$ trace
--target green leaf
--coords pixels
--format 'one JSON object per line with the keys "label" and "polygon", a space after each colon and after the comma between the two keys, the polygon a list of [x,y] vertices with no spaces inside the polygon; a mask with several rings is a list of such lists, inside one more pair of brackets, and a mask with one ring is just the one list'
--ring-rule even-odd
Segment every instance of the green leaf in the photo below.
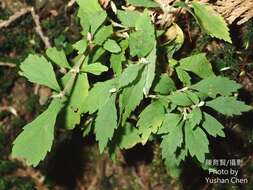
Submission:
{"label": "green leaf", "polygon": [[47,56],[55,63],[59,66],[65,68],[71,68],[71,67],[68,62],[65,54],[63,50],[58,50],[54,47],[50,48],[49,47],[46,51]]}
{"label": "green leaf", "polygon": [[213,98],[214,98],[219,94],[223,96],[229,96],[234,92],[236,92],[240,87],[241,89],[241,85],[236,83],[236,82],[225,77],[217,76],[212,76],[208,78],[207,78],[192,86],[191,87],[191,88],[199,91],[200,92],[204,93]]}
{"label": "green leaf", "polygon": [[119,53],[121,51],[121,47],[118,45],[116,41],[109,39],[104,43],[103,47],[105,47],[103,48],[112,53]]}
{"label": "green leaf", "polygon": [[88,44],[87,40],[83,39],[77,42],[73,45],[74,49],[76,49],[78,52],[78,54],[81,54],[85,52],[88,46]]}
{"label": "green leaf", "polygon": [[113,29],[111,25],[107,25],[109,26],[104,26],[100,29],[98,31],[95,35],[94,38],[94,43],[100,45],[101,45],[112,35],[113,31]]}
{"label": "green leaf", "polygon": [[122,52],[118,54],[111,54],[110,60],[111,66],[115,74],[118,76],[122,73],[122,61],[123,61],[127,60],[125,58],[124,52]]}
{"label": "green leaf", "polygon": [[98,62],[96,63],[89,64],[84,66],[81,71],[90,73],[95,75],[99,75],[104,72],[108,71],[108,67],[101,64],[101,63]]}
{"label": "green leaf", "polygon": [[114,131],[117,127],[117,109],[116,111],[115,103],[116,95],[112,95],[99,110],[97,114],[96,122],[95,123],[95,129],[96,139],[99,143],[99,147],[100,153],[102,153],[108,143],[108,141],[112,139],[114,132]]}
{"label": "green leaf", "polygon": [[245,103],[241,101],[237,101],[235,97],[219,97],[215,99],[210,101],[206,102],[206,106],[213,108],[216,111],[228,116],[239,115],[243,114],[242,113],[242,112],[246,112],[252,110],[252,107],[244,104]]}
{"label": "green leaf", "polygon": [[168,96],[168,99],[174,104],[181,106],[189,106],[193,104],[193,103],[189,98],[186,93],[182,92],[176,92],[173,94]]}
{"label": "green leaf", "polygon": [[115,80],[111,79],[113,80],[108,80],[104,82],[101,82],[95,83],[94,87],[90,90],[88,96],[85,100],[84,104],[82,106],[82,113],[90,112],[88,113],[91,114],[95,112],[102,107],[110,96],[111,93],[110,92],[111,89],[115,88]]}
{"label": "green leaf", "polygon": [[176,87],[174,81],[166,74],[161,74],[160,77],[159,81],[156,85],[154,89],[154,91],[160,94],[165,95],[169,94],[171,92],[176,90]]}
{"label": "green leaf", "polygon": [[120,96],[120,103],[121,113],[123,113],[122,118],[122,122],[124,123],[127,118],[131,113],[131,112],[135,110],[136,108],[140,103],[143,98],[143,88],[145,84],[145,82],[146,70],[144,69],[140,76],[138,78],[136,82],[137,83],[132,84],[132,85],[125,88]]}
{"label": "green leaf", "polygon": [[159,4],[151,0],[127,0],[128,3],[132,5],[137,7],[141,7],[152,8],[159,7]]}
{"label": "green leaf", "polygon": [[202,126],[207,132],[209,134],[214,137],[221,136],[221,137],[225,137],[225,132],[224,134],[223,128],[224,128],[222,124],[215,119],[215,118],[208,114],[204,112],[204,121],[202,125]]}
{"label": "green leaf", "polygon": [[54,137],[54,127],[58,113],[59,113],[63,106],[63,105],[60,101],[55,99],[51,103],[47,110],[44,112],[33,121],[25,126],[22,133],[15,139],[13,148],[12,149],[12,156],[15,157],[23,158],[27,161],[28,165],[37,166],[40,161],[44,159],[46,155],[51,149]]}
{"label": "green leaf", "polygon": [[156,52],[156,43],[155,41],[154,47],[150,53],[147,57],[147,62],[148,62],[146,66],[147,68],[146,82],[144,87],[143,90],[145,96],[148,96],[149,92],[150,89],[153,83],[153,81],[155,77],[156,61],[157,57]]}
{"label": "green leaf", "polygon": [[202,164],[205,160],[205,154],[209,152],[209,147],[208,149],[209,143],[208,138],[201,128],[197,127],[196,129],[192,128],[189,122],[187,120],[185,123],[185,145],[189,152],[192,157],[195,156]]}
{"label": "green leaf", "polygon": [[57,91],[60,91],[60,88],[56,79],[54,71],[52,66],[51,63],[46,60],[43,56],[34,55],[30,55],[21,63],[20,68],[22,70],[23,74],[30,82],[37,83],[41,85],[43,85],[48,86],[48,87]]}
{"label": "green leaf", "polygon": [[176,67],[176,72],[179,79],[184,85],[185,86],[190,86],[191,84],[191,78],[189,74],[185,71],[179,67]]}
{"label": "green leaf", "polygon": [[166,127],[169,128],[169,133],[165,135],[163,135],[163,141],[165,141],[166,142],[161,142],[163,143],[161,144],[166,143],[166,149],[170,149],[168,151],[172,153],[175,153],[178,147],[180,148],[183,142],[183,123],[185,122],[180,122],[176,124],[174,123]]}
{"label": "green leaf", "polygon": [[131,56],[145,57],[147,55],[151,52],[154,46],[155,41],[154,28],[153,23],[152,25],[151,19],[147,10],[146,9],[142,15],[138,17],[135,27],[136,27],[136,32],[131,33],[129,37],[129,41],[130,53]]}
{"label": "green leaf", "polygon": [[99,27],[103,24],[106,19],[107,15],[105,11],[99,11],[101,12],[96,12],[95,15],[91,15],[90,20],[90,21],[91,29],[90,27],[91,34],[95,34],[95,33]]}
{"label": "green leaf", "polygon": [[133,82],[138,76],[144,65],[142,64],[130,64],[123,72],[120,76],[118,82],[118,87],[116,88],[121,88],[126,86]]}
{"label": "green leaf", "polygon": [[154,101],[142,111],[139,117],[139,119],[137,123],[137,125],[139,128],[139,132],[142,136],[142,144],[145,144],[147,141],[152,132],[155,134],[161,125],[164,119],[165,111],[163,106],[161,102],[159,101]]}
{"label": "green leaf", "polygon": [[167,113],[164,118],[164,120],[160,128],[159,129],[157,134],[164,134],[172,132],[170,131],[177,127],[179,123],[182,119],[182,115],[178,114],[171,113]]}
{"label": "green leaf", "polygon": [[136,17],[137,19],[140,15],[140,13],[136,11],[124,10],[125,11],[119,10],[118,9],[118,13],[117,15],[122,24],[123,25],[129,27],[135,27],[136,21]]}
{"label": "green leaf", "polygon": [[202,110],[201,112],[200,108],[197,107],[195,108],[187,115],[189,120],[190,125],[193,127],[196,127],[194,126],[199,125],[202,120]]}
{"label": "green leaf", "polygon": [[137,144],[141,142],[141,139],[139,135],[138,131],[131,123],[127,122],[125,126],[122,128],[123,132],[121,137],[119,145],[121,149],[129,149],[133,147]]}
{"label": "green leaf", "polygon": [[77,2],[80,8],[85,12],[90,14],[94,14],[95,13],[103,10],[100,5],[98,1],[99,0],[77,0]]}
{"label": "green leaf", "polygon": [[212,67],[210,63],[207,59],[205,54],[204,53],[200,53],[200,54],[193,55],[189,57],[179,60],[180,66],[178,67],[184,70],[192,72],[198,76],[202,78],[206,78],[215,74],[213,73],[212,68]]}
{"label": "green leaf", "polygon": [[[88,95],[89,84],[87,76],[87,74],[81,73],[80,75],[79,73],[72,88],[71,92],[68,92],[68,102],[65,112],[66,110],[65,117],[65,122],[67,129],[72,129],[76,126],[75,125],[80,123],[80,119],[82,112],[82,106],[85,102]],[[69,72],[62,78],[62,82],[65,87],[72,76],[72,74],[73,73]]]}
{"label": "green leaf", "polygon": [[221,15],[212,9],[212,7],[205,4],[194,1],[192,4],[193,8],[199,23],[206,33],[213,37],[215,37],[219,39],[221,39],[230,43],[232,43],[231,39],[229,35],[229,29],[225,21]]}

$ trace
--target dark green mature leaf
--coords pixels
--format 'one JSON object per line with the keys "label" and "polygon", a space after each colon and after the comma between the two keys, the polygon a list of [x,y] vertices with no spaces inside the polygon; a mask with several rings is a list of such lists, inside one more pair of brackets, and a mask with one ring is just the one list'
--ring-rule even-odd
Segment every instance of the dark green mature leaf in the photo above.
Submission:
{"label": "dark green mature leaf", "polygon": [[81,71],[89,73],[96,75],[99,75],[104,72],[108,71],[108,67],[101,64],[101,63],[98,62],[96,63],[89,64],[84,66]]}
{"label": "dark green mature leaf", "polygon": [[21,63],[20,68],[22,71],[24,76],[31,82],[36,83],[47,86],[52,89],[57,90],[55,91],[60,91],[60,88],[55,76],[55,74],[52,66],[51,63],[46,60],[43,56],[34,55],[30,55]]}
{"label": "dark green mature leaf", "polygon": [[100,153],[102,153],[108,143],[108,141],[112,139],[114,132],[114,131],[117,127],[117,109],[116,111],[115,103],[116,95],[112,95],[99,110],[97,114],[97,116],[95,124],[95,129],[96,139],[99,143],[99,147]]}
{"label": "dark green mature leaf", "polygon": [[179,67],[176,67],[176,72],[179,79],[184,85],[185,86],[190,86],[191,84],[191,78],[189,74],[185,71]]}
{"label": "dark green mature leaf", "polygon": [[234,97],[219,97],[215,99],[207,102],[206,103],[207,106],[212,108],[217,111],[225,115],[230,116],[236,115],[240,115],[243,113],[241,112],[246,112],[252,110],[252,107],[244,104],[244,102],[236,100],[236,98]]}
{"label": "dark green mature leaf", "polygon": [[179,68],[183,69],[184,70],[192,72],[198,76],[202,78],[206,78],[211,76],[214,75],[213,70],[212,72],[212,67],[210,63],[207,59],[204,53],[199,53],[201,54],[192,55],[192,56],[179,60],[180,64]]}
{"label": "dark green mature leaf", "polygon": [[58,50],[54,47],[50,48],[49,47],[46,51],[47,56],[55,63],[59,66],[65,68],[71,68],[68,62],[65,54],[63,50]]}
{"label": "dark green mature leaf", "polygon": [[129,27],[135,27],[136,22],[136,18],[140,17],[140,13],[136,11],[124,10],[125,11],[119,10],[118,9],[117,15],[122,24],[123,25]]}
{"label": "dark green mature leaf", "polygon": [[112,35],[113,31],[113,29],[111,25],[107,25],[109,26],[104,26],[100,29],[98,31],[95,35],[94,38],[94,43],[100,45],[101,45]]}
{"label": "dark green mature leaf", "polygon": [[156,62],[157,57],[156,52],[156,43],[155,41],[154,47],[150,53],[147,57],[147,63],[148,61],[146,68],[147,66],[147,71],[146,80],[145,87],[144,85],[143,91],[146,97],[147,95],[148,97],[149,91],[153,83],[154,78],[155,78]]}
{"label": "dark green mature leaf", "polygon": [[33,121],[25,126],[22,133],[15,139],[14,144],[12,151],[12,156],[15,157],[24,158],[29,165],[37,166],[40,161],[44,159],[46,155],[51,149],[54,137],[54,127],[58,113],[59,113],[63,106],[62,101],[55,99],[51,103],[47,110],[44,112]]}
{"label": "dark green mature leaf", "polygon": [[127,118],[131,113],[131,112],[135,110],[136,108],[140,103],[143,98],[143,89],[145,84],[146,74],[147,73],[146,69],[144,69],[141,74],[138,78],[136,82],[132,85],[125,88],[120,96],[120,103],[121,113],[123,113],[122,118],[122,122],[124,123]]}
{"label": "dark green mature leaf", "polygon": [[204,162],[205,158],[205,153],[208,153],[209,151],[209,147],[208,149],[209,142],[206,135],[200,127],[198,127],[195,129],[192,127],[188,121],[186,121],[185,124],[185,145],[186,147],[189,151],[191,155],[192,156],[196,156],[197,159],[202,163]]}
{"label": "dark green mature leaf", "polygon": [[204,93],[213,98],[214,98],[219,94],[223,96],[229,96],[234,92],[236,92],[240,87],[241,89],[241,85],[236,83],[236,82],[225,77],[219,76],[212,76],[208,78],[207,78],[192,86],[191,87],[191,88],[199,91],[200,92]]}
{"label": "dark green mature leaf", "polygon": [[151,0],[127,0],[128,3],[134,6],[139,7],[145,7],[149,8],[154,7],[152,8],[156,7],[159,7],[159,4]]}
{"label": "dark green mature leaf", "polygon": [[123,131],[119,145],[121,149],[129,149],[133,147],[137,144],[141,142],[141,139],[139,135],[138,131],[131,123],[127,122],[125,126],[123,127]]}
{"label": "dark green mature leaf", "polygon": [[101,108],[105,103],[110,96],[111,93],[110,90],[115,88],[115,81],[113,78],[112,80],[108,80],[104,82],[99,82],[95,84],[93,88],[89,91],[88,97],[86,98],[84,103],[82,106],[82,113],[90,112],[88,113],[91,114],[95,112]]}
{"label": "dark green mature leaf", "polygon": [[103,48],[112,53],[119,53],[121,51],[121,47],[118,45],[116,41],[109,39],[104,43],[103,47],[105,47]]}
{"label": "dark green mature leaf", "polygon": [[182,147],[181,146],[183,142],[183,126],[184,122],[179,122],[176,124],[174,123],[167,126],[168,130],[169,128],[169,133],[163,136],[163,141],[166,141],[161,144],[166,143],[166,147],[163,148],[170,149],[168,150],[172,153],[175,153],[178,147]]}
{"label": "dark green mature leaf", "polygon": [[171,129],[174,129],[179,123],[182,119],[182,115],[178,114],[171,113],[167,113],[164,117],[164,120],[160,128],[159,129],[157,134],[165,134],[171,132]]}
{"label": "dark green mature leaf", "polygon": [[225,21],[221,15],[212,9],[212,7],[202,3],[194,1],[192,4],[193,8],[199,23],[206,33],[213,37],[215,37],[219,39],[221,39],[230,43],[232,43],[231,39],[229,35],[229,29]]}
{"label": "dark green mature leaf", "polygon": [[126,86],[133,82],[138,76],[142,69],[143,69],[144,65],[142,64],[130,64],[123,72],[120,76],[118,80],[118,88],[121,88]]}
{"label": "dark green mature leaf", "polygon": [[166,74],[162,74],[160,75],[160,79],[159,81],[155,87],[154,91],[160,94],[165,95],[170,93],[171,92],[176,90],[176,87],[174,81]]}
{"label": "dark green mature leaf", "polygon": [[135,25],[136,29],[136,32],[131,33],[129,39],[130,55],[133,56],[144,57],[150,53],[154,47],[155,39],[154,31],[154,27],[151,21],[151,19],[149,15],[147,10],[145,10],[139,18],[138,16],[138,18]]}
{"label": "dark green mature leaf", "polygon": [[159,101],[154,101],[143,110],[140,115],[138,120],[137,125],[139,128],[139,132],[141,135],[142,140],[142,144],[145,144],[147,141],[152,132],[155,134],[161,125],[164,119],[165,111],[163,106],[161,102]]}
{"label": "dark green mature leaf", "polygon": [[[68,129],[72,129],[76,126],[75,125],[80,123],[80,119],[82,112],[82,106],[85,102],[87,95],[88,97],[89,84],[87,76],[87,74],[81,73],[80,75],[79,73],[72,88],[71,92],[68,92],[69,97],[68,102],[68,104],[66,108],[65,119],[66,117],[66,126]],[[68,72],[62,79],[63,84],[65,87],[72,76],[71,72]]]}
{"label": "dark green mature leaf", "polygon": [[219,136],[224,137],[225,137],[225,133],[223,132],[223,128],[224,128],[222,124],[215,119],[215,118],[208,114],[204,112],[204,121],[202,125],[202,126],[207,132],[209,134],[215,137]]}
{"label": "dark green mature leaf", "polygon": [[182,92],[176,92],[173,94],[168,96],[168,98],[173,104],[181,106],[188,106],[193,105],[193,103],[189,97],[188,97],[186,93]]}

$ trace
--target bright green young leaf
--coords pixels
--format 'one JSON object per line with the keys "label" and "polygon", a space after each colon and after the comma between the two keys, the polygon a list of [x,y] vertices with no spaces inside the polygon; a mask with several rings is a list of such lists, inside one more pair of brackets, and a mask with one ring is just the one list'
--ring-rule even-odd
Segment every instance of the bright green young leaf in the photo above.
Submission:
{"label": "bright green young leaf", "polygon": [[212,7],[205,4],[199,2],[193,1],[192,4],[194,11],[199,23],[206,33],[213,37],[215,37],[219,39],[221,39],[230,43],[232,43],[231,39],[229,35],[229,29],[225,21],[221,15],[212,9]]}
{"label": "bright green young leaf", "polygon": [[135,78],[136,79],[143,68],[145,66],[142,64],[130,64],[123,72],[120,76],[118,82],[118,88],[121,88],[126,86],[133,82],[134,82]]}
{"label": "bright green young leaf", "polygon": [[215,98],[218,94],[224,96],[229,96],[234,92],[236,92],[240,87],[241,89],[241,85],[237,84],[236,82],[225,77],[219,76],[210,76],[212,77],[207,78],[192,86],[191,87],[191,88],[203,93],[204,93],[213,98]]}
{"label": "bright green young leaf", "polygon": [[78,54],[81,54],[85,52],[88,46],[88,44],[87,40],[83,39],[77,42],[73,45],[74,49],[76,49],[78,52]]}
{"label": "bright green young leaf", "polygon": [[96,83],[95,84],[91,90],[89,92],[88,96],[85,100],[84,104],[82,106],[82,113],[90,112],[88,113],[91,114],[102,108],[105,103],[110,96],[111,93],[110,90],[115,89],[115,80],[111,79],[113,80],[108,80],[104,82],[100,82]]}
{"label": "bright green young leaf", "polygon": [[169,94],[171,92],[176,90],[176,87],[174,81],[166,74],[162,74],[161,73],[160,78],[159,82],[156,85],[154,89],[154,91],[160,94],[165,95]]}
{"label": "bright green young leaf", "polygon": [[179,60],[180,66],[178,67],[184,70],[192,72],[198,76],[202,78],[206,78],[210,76],[214,75],[210,62],[207,59],[204,53],[200,53],[200,54],[193,55],[189,57]]}
{"label": "bright green young leaf", "polygon": [[97,114],[97,116],[95,124],[95,129],[96,139],[99,143],[99,147],[100,153],[102,153],[108,143],[108,141],[112,139],[114,132],[114,131],[117,127],[117,112],[115,104],[116,95],[112,95],[99,110]]}
{"label": "bright green young leaf", "polygon": [[224,134],[223,128],[224,128],[222,124],[215,119],[215,118],[208,114],[204,112],[204,121],[202,125],[202,126],[207,132],[209,134],[214,137],[221,136],[221,137],[225,137],[225,132]]}
{"label": "bright green young leaf", "polygon": [[159,4],[152,0],[127,0],[128,3],[134,6],[139,7],[143,7],[150,8],[159,7]]}
{"label": "bright green young leaf", "polygon": [[40,115],[33,121],[25,126],[22,133],[15,139],[14,144],[12,151],[12,156],[15,157],[24,158],[29,165],[37,166],[40,161],[44,159],[46,155],[51,149],[54,137],[54,127],[58,113],[59,113],[63,106],[61,101],[55,99],[51,103],[47,110]]}
{"label": "bright green young leaf", "polygon": [[77,2],[80,8],[81,9],[85,12],[89,14],[93,14],[95,13],[103,10],[100,5],[98,0],[77,0]]}
{"label": "bright green young leaf", "polygon": [[160,128],[159,129],[157,134],[165,134],[171,132],[171,130],[173,130],[177,125],[178,127],[179,122],[182,120],[182,116],[180,114],[168,113],[167,113],[164,118],[164,120]]}
{"label": "bright green young leaf", "polygon": [[30,82],[37,83],[41,85],[43,85],[48,86],[48,87],[57,91],[60,91],[60,88],[55,76],[55,74],[52,66],[51,63],[46,60],[43,56],[34,55],[30,55],[21,63],[20,68],[22,70],[23,74]]}
{"label": "bright green young leaf", "polygon": [[90,30],[92,35],[94,35],[99,27],[103,24],[106,19],[107,15],[105,11],[99,11],[101,12],[97,12],[93,15],[91,15],[90,20],[90,26],[91,24]]}
{"label": "bright green young leaf", "polygon": [[187,120],[185,123],[185,145],[189,152],[192,157],[195,156],[202,164],[205,160],[205,154],[209,152],[209,147],[208,149],[209,143],[208,139],[206,135],[200,127],[195,128],[197,129],[192,128],[189,122]]}
{"label": "bright green young leaf", "polygon": [[104,72],[108,71],[108,67],[101,64],[101,63],[98,62],[96,63],[89,64],[84,66],[81,71],[89,73],[96,75],[99,75]]}
{"label": "bright green young leaf", "polygon": [[94,40],[93,40],[95,44],[100,45],[101,45],[112,35],[113,31],[113,29],[111,25],[107,25],[109,26],[104,26],[100,29],[98,31],[95,35],[94,38]]}
{"label": "bright green young leaf", "polygon": [[198,94],[196,92],[186,91],[186,93],[188,97],[193,103],[197,105],[200,101]]}
{"label": "bright green young leaf", "polygon": [[187,95],[186,93],[182,92],[177,92],[173,94],[168,96],[168,98],[173,104],[181,106],[189,106],[193,104],[193,103]]}
{"label": "bright green young leaf", "polygon": [[136,22],[136,18],[140,17],[140,13],[136,11],[124,10],[125,11],[119,10],[118,9],[118,13],[117,15],[122,24],[123,25],[129,27],[135,27]]}
{"label": "bright green young leaf", "polygon": [[54,47],[50,48],[49,47],[46,51],[47,56],[55,63],[59,66],[65,68],[71,68],[68,62],[65,54],[63,50],[58,50]]}
{"label": "bright green young leaf", "polygon": [[74,129],[76,125],[80,124],[80,114],[79,112],[75,112],[71,106],[69,104],[64,110],[64,115],[63,115],[65,120],[64,122],[65,128],[70,130]]}
{"label": "bright green young leaf", "polygon": [[252,110],[252,108],[251,106],[245,105],[245,103],[241,101],[236,100],[236,98],[234,97],[219,97],[215,99],[210,101],[206,102],[206,106],[210,107],[219,112],[225,115],[230,116],[236,115],[240,115],[243,113],[241,112],[246,112]]}
{"label": "bright green young leaf", "polygon": [[148,62],[146,67],[147,67],[146,83],[145,84],[144,89],[143,87],[144,94],[146,97],[149,93],[149,91],[153,83],[153,81],[155,77],[156,61],[157,57],[156,52],[156,43],[155,41],[154,47],[150,53],[147,57],[147,62]]}
{"label": "bright green young leaf", "polygon": [[105,47],[103,48],[112,53],[119,53],[121,51],[121,47],[118,45],[116,41],[109,39],[104,43],[103,47]]}
{"label": "bright green young leaf", "polygon": [[121,137],[119,145],[121,149],[129,149],[133,147],[137,144],[141,142],[141,139],[139,135],[138,131],[131,123],[127,122],[125,126],[122,128],[123,132]]}

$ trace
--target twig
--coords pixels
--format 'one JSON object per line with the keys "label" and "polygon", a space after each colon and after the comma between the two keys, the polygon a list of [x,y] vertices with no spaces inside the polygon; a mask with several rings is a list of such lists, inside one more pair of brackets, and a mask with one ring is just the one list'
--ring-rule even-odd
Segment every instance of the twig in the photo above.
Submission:
{"label": "twig", "polygon": [[14,15],[10,16],[8,20],[0,22],[0,29],[6,27],[7,27],[13,22],[22,16],[30,12],[31,12],[31,8],[29,7],[25,8],[22,8],[18,13],[17,11]]}
{"label": "twig", "polygon": [[50,42],[48,37],[44,35],[44,34],[41,27],[39,17],[35,12],[33,7],[30,9],[31,13],[31,14],[35,23],[36,27],[35,29],[38,35],[39,35],[45,46],[45,48],[50,48],[51,46]]}
{"label": "twig", "polygon": [[0,66],[6,67],[15,68],[16,66],[17,65],[13,63],[1,62],[0,61]]}

